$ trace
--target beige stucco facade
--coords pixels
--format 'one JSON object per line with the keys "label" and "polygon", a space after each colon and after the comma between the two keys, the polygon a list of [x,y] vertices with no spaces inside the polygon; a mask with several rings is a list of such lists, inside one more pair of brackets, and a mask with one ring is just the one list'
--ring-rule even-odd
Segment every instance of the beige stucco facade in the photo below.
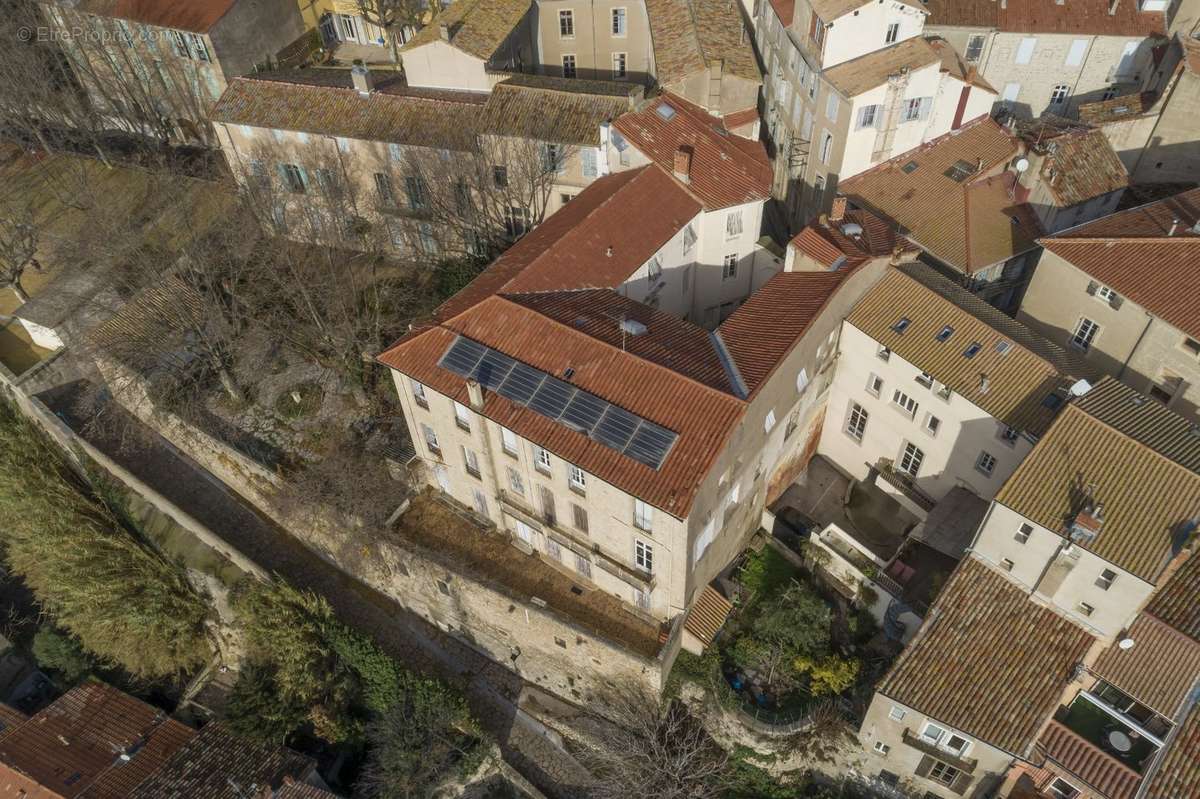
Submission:
{"label": "beige stucco facade", "polygon": [[1098,324],[1099,328],[1083,356],[1101,370],[1117,377],[1140,392],[1164,402],[1172,410],[1193,420],[1200,420],[1200,345],[1198,341],[1125,297],[1118,303],[1102,299],[1099,292],[1089,293],[1089,286],[1095,282],[1089,275],[1050,251],[1044,249],[1017,318],[1053,342],[1069,347],[1083,319]]}
{"label": "beige stucco facade", "polygon": [[538,70],[547,75],[564,76],[564,57],[570,57],[577,79],[626,80],[648,83],[653,72],[652,50],[648,17],[643,0],[538,0],[535,4],[535,33],[538,57]]}

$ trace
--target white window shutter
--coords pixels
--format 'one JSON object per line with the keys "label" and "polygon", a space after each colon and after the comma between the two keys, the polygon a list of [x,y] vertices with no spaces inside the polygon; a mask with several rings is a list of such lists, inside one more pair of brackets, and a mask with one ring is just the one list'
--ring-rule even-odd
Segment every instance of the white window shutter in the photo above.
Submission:
{"label": "white window shutter", "polygon": [[918,118],[921,120],[927,120],[929,117],[932,109],[933,101],[933,97],[922,97],[920,100],[920,104]]}
{"label": "white window shutter", "polygon": [[1088,44],[1088,40],[1084,39],[1077,39],[1073,41],[1065,61],[1065,66],[1077,66],[1082,65]]}
{"label": "white window shutter", "polygon": [[1037,40],[1036,37],[1027,37],[1022,39],[1016,52],[1015,63],[1023,65],[1030,63],[1036,49]]}

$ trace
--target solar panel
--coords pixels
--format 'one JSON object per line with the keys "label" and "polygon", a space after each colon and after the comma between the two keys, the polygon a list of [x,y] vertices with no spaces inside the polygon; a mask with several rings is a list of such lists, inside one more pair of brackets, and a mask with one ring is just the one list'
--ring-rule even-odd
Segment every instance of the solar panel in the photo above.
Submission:
{"label": "solar panel", "polygon": [[515,363],[514,359],[496,351],[489,349],[474,369],[473,376],[483,387],[489,390],[495,390],[507,376]]}
{"label": "solar panel", "polygon": [[443,356],[440,365],[461,376],[467,377],[486,352],[487,348],[478,343],[459,336]]}
{"label": "solar panel", "polygon": [[498,393],[507,398],[523,405],[527,404],[545,377],[545,373],[518,362],[514,364],[508,376],[498,389]]}
{"label": "solar panel", "polygon": [[590,434],[607,406],[606,402],[595,396],[582,391],[577,391],[560,418],[566,424],[576,430]]}
{"label": "solar panel", "polygon": [[653,423],[555,377],[469,339],[459,336],[438,362],[441,366],[461,376],[477,380],[484,387],[547,418],[555,420],[632,459],[656,469],[660,468],[678,437],[673,431]]}
{"label": "solar panel", "polygon": [[561,414],[576,391],[574,387],[563,381],[553,377],[547,376],[528,404],[530,408],[551,419],[557,419]]}

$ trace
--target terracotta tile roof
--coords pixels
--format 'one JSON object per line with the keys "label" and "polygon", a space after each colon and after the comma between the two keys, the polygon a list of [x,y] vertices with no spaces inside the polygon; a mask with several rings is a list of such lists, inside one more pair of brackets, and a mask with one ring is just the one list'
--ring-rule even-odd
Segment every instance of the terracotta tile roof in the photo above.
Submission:
{"label": "terracotta tile roof", "polygon": [[336,795],[325,790],[303,783],[297,782],[287,777],[283,786],[277,791],[272,799],[337,799]]}
{"label": "terracotta tile roof", "polygon": [[1116,2],[1115,13],[1109,14],[1111,0],[1075,0],[1069,13],[1063,13],[1063,7],[1054,0],[1008,0],[1002,3],[995,0],[928,0],[925,5],[930,15],[926,26],[957,26],[995,28],[1001,31],[1027,33],[1076,33],[1121,36],[1149,36],[1166,34],[1163,12],[1139,12],[1137,2]]}
{"label": "terracotta tile roof", "polygon": [[657,81],[660,85],[674,87],[690,76],[706,71],[710,64],[722,62],[724,73],[752,81],[761,81],[761,75],[751,42],[753,29],[747,31],[738,5],[719,0],[646,0],[646,9],[649,20]]}
{"label": "terracotta tile roof", "polygon": [[942,61],[942,55],[921,37],[913,37],[893,45],[836,65],[823,71],[823,75],[845,98],[851,98],[886,84],[889,76],[897,75],[906,70],[910,72]]}
{"label": "terracotta tile roof", "polygon": [[1058,722],[1051,720],[1039,740],[1038,745],[1043,754],[1108,799],[1132,799],[1140,783],[1141,775]]}
{"label": "terracotta tile roof", "polygon": [[485,61],[491,58],[532,7],[529,0],[458,0],[447,6],[401,48],[402,52],[441,40],[441,25],[448,25],[451,46]]}
{"label": "terracotta tile roof", "polygon": [[[1105,217],[1041,240],[1044,247],[1123,296],[1191,336],[1200,338],[1200,235],[1193,228],[1200,219],[1200,188],[1167,199]],[[1173,225],[1176,232],[1168,236]]]}
{"label": "terracotta tile roof", "polygon": [[1017,154],[1018,141],[988,117],[984,118],[841,182],[838,189],[855,202],[894,222],[909,238],[943,262],[969,274],[1035,248],[1035,238],[1042,232],[1035,216],[1024,202],[1024,193],[1016,187],[1011,172],[988,178],[967,178],[960,182],[945,174],[960,161],[973,167],[983,162],[976,174],[987,174]]}
{"label": "terracotta tile roof", "polygon": [[[194,731],[168,718],[163,712],[103,683],[88,682],[71,690],[0,740],[0,762],[37,784],[66,799],[77,797],[112,797],[123,796],[172,755],[193,735]],[[122,759],[123,752],[131,756],[128,761]]]}
{"label": "terracotta tile roof", "polygon": [[[790,245],[828,268],[840,262],[849,266],[854,266],[876,257],[889,256],[903,240],[897,235],[893,227],[875,215],[863,209],[848,209],[840,220],[831,220],[824,216],[806,226],[791,240]],[[848,235],[844,232],[848,224],[858,225],[861,230],[860,234]]]}
{"label": "terracotta tile roof", "polygon": [[[1105,508],[1102,529],[1093,541],[1078,545],[1154,584],[1176,551],[1182,524],[1192,517],[1200,503],[1200,474],[1182,466],[1114,426],[1087,412],[1082,402],[1071,402],[997,495],[996,501],[1064,536],[1068,525],[1087,500],[1086,490]],[[1108,378],[1091,391],[1100,391],[1117,381]]]}
{"label": "terracotta tile roof", "polygon": [[1099,128],[1083,128],[1072,124],[1067,129],[1053,127],[1044,123],[1023,130],[1022,136],[1037,151],[1044,151],[1046,155],[1038,173],[1060,207],[1069,207],[1129,186],[1129,176],[1123,164],[1114,151],[1106,135]]}
{"label": "terracotta tile roof", "polygon": [[1094,641],[1084,630],[1048,608],[1031,601],[1023,590],[973,557],[968,557],[956,568],[919,631],[881,683],[877,691],[932,718],[1012,754],[1024,755],[1058,702],[1074,668]]}
{"label": "terracotta tile roof", "polygon": [[[763,143],[730,134],[723,128],[720,118],[667,91],[641,110],[623,115],[612,126],[630,143],[669,173],[673,173],[675,152],[682,147],[691,149],[691,174],[687,189],[700,200],[707,211],[769,198],[772,172]],[[670,119],[665,119],[656,110],[666,104],[676,111]]]}
{"label": "terracotta tile roof", "polygon": [[[1043,403],[1053,391],[1065,397],[1066,389],[1083,374],[1092,374],[1089,367],[926,266],[915,262],[896,266],[858,302],[846,321],[1005,424],[1036,436],[1045,433],[1056,413]],[[950,339],[942,344],[936,337],[947,324],[954,329]],[[963,353],[975,342],[983,346],[973,358],[966,358]],[[903,316],[910,322],[903,334],[892,329]],[[996,348],[1002,341],[1011,344],[1003,354]],[[987,391],[981,391],[983,375],[987,378]]]}
{"label": "terracotta tile roof", "polygon": [[750,297],[718,327],[717,334],[723,341],[751,395],[762,386],[807,330],[851,271],[847,268],[833,272],[779,272]]}
{"label": "terracotta tile roof", "polygon": [[243,799],[257,790],[280,787],[287,776],[303,781],[315,768],[315,763],[308,758],[284,747],[261,743],[236,735],[222,722],[211,722],[202,729],[130,794],[128,799],[192,799],[199,796],[208,799]]}
{"label": "terracotta tile roof", "polygon": [[486,93],[409,90],[398,77],[377,84],[379,89],[365,98],[351,87],[348,70],[337,74],[337,85],[332,85],[324,70],[319,82],[297,80],[296,73],[236,78],[231,82],[214,107],[211,116],[213,121],[264,128],[296,131],[347,138],[459,150],[466,150],[473,146],[471,132],[477,130],[483,107],[489,98]]}
{"label": "terracotta tile roof", "polygon": [[1156,92],[1148,91],[1115,97],[1106,100],[1080,104],[1077,109],[1080,119],[1091,124],[1099,124],[1139,116],[1150,112],[1158,96]]}
{"label": "terracotta tile roof", "polygon": [[770,0],[770,4],[783,26],[787,27],[791,25],[793,21],[795,8],[795,0]]}
{"label": "terracotta tile roof", "polygon": [[[720,356],[716,339],[703,328],[606,289],[584,289],[503,295],[509,300],[614,347],[622,348],[635,356],[670,369],[721,392],[733,394],[735,389]],[[638,321],[646,326],[646,332],[636,336],[622,333],[619,322],[624,319]]]}
{"label": "terracotta tile roof", "polygon": [[25,713],[5,703],[0,703],[0,739],[7,736],[25,721],[28,717]]}
{"label": "terracotta tile roof", "polygon": [[1147,613],[1141,613],[1118,639],[1131,639],[1134,643],[1130,649],[1121,649],[1115,642],[1102,653],[1091,669],[1096,675],[1168,718],[1173,718],[1200,675],[1200,643]]}
{"label": "terracotta tile roof", "polygon": [[613,119],[632,108],[635,95],[640,93],[641,87],[627,83],[573,80],[546,76],[516,75],[494,86],[485,108],[486,127],[490,132],[503,135],[535,138],[541,141],[593,147],[600,145],[600,125]]}
{"label": "terracotta tile roof", "polygon": [[950,42],[938,37],[930,37],[925,39],[933,49],[940,55],[942,63],[942,72],[947,73],[963,82],[995,94],[997,90],[987,82],[974,66],[965,61]]}
{"label": "terracotta tile roof", "polygon": [[685,622],[685,629],[707,646],[712,642],[732,611],[733,605],[709,584],[704,590],[688,612]]}
{"label": "terracotta tile roof", "polygon": [[1169,577],[1165,584],[1151,599],[1147,605],[1145,611],[1195,640],[1200,641],[1200,558],[1194,554],[1179,567],[1177,571]]}
{"label": "terracotta tile roof", "polygon": [[1195,426],[1188,420],[1157,402],[1147,401],[1146,397],[1118,380],[1106,377],[1074,403],[1082,410],[1163,456],[1194,472],[1200,472],[1200,437]]}
{"label": "terracotta tile roof", "polygon": [[1142,799],[1192,799],[1200,795],[1200,770],[1197,766],[1200,761],[1200,702],[1195,702],[1182,722],[1177,726],[1164,754],[1147,779],[1145,788],[1141,795]]}
{"label": "terracotta tile roof", "polygon": [[81,12],[101,16],[128,20],[165,28],[171,28],[205,34],[236,4],[237,0],[193,0],[187,3],[176,0],[84,0],[76,5],[75,9]]}
{"label": "terracotta tile roof", "polygon": [[571,384],[675,432],[679,436],[659,470],[646,466],[568,427],[514,403],[495,392],[485,392],[483,414],[596,477],[681,519],[687,516],[701,481],[744,412],[745,402],[561,323],[502,296],[492,296],[431,328],[412,334],[378,357],[381,362],[464,404],[469,403],[466,381],[437,363],[459,334],[497,350],[546,373],[562,376],[568,368],[574,369]]}

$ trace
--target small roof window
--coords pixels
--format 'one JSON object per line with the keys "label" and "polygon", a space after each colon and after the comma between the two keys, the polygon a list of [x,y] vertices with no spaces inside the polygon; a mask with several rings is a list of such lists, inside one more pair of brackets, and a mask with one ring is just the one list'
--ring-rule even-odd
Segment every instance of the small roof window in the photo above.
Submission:
{"label": "small roof window", "polygon": [[659,104],[655,109],[657,114],[664,120],[668,121],[672,119],[677,113],[675,108],[664,101]]}
{"label": "small roof window", "polygon": [[1042,403],[1043,406],[1049,409],[1054,410],[1058,409],[1063,404],[1063,398],[1057,394],[1052,393],[1048,395]]}
{"label": "small roof window", "polygon": [[892,326],[892,330],[897,333],[902,334],[905,332],[911,323],[909,317],[902,317]]}
{"label": "small roof window", "polygon": [[907,174],[911,174],[913,172],[917,169],[919,165],[916,161],[909,161],[901,167],[901,171]]}
{"label": "small roof window", "polygon": [[1012,343],[1006,340],[999,340],[995,346],[995,351],[1002,355],[1007,354],[1012,348]]}
{"label": "small roof window", "polygon": [[946,324],[936,336],[936,340],[943,343],[950,339],[954,332],[954,328]]}
{"label": "small roof window", "polygon": [[968,359],[974,358],[983,348],[982,344],[978,342],[972,342],[963,352],[963,356]]}
{"label": "small roof window", "polygon": [[965,160],[960,159],[946,170],[943,174],[948,177],[957,182],[962,182],[975,173],[976,169],[974,164]]}

